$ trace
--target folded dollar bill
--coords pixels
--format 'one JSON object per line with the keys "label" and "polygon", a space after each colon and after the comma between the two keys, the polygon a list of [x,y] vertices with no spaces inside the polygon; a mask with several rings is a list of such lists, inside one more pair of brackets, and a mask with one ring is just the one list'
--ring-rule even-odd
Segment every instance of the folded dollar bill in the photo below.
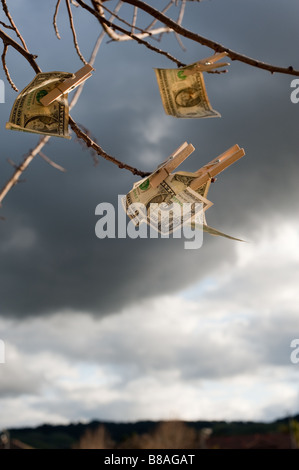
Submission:
{"label": "folded dollar bill", "polygon": [[11,111],[9,120],[6,124],[7,129],[67,138],[70,139],[68,128],[69,111],[68,106],[68,94],[62,95],[48,106],[44,106],[40,103],[40,99],[46,95],[60,83],[66,79],[74,77],[74,74],[61,72],[49,72],[47,73],[38,73],[29,85],[22,90],[15,101]]}
{"label": "folded dollar bill", "polygon": [[178,69],[155,69],[156,76],[164,109],[167,114],[179,118],[199,118],[222,117],[219,113],[212,108],[207,93],[203,75],[197,67],[197,62],[187,67]]}
{"label": "folded dollar bill", "polygon": [[149,176],[134,184],[132,189],[122,200],[123,206],[127,214],[136,226],[146,223],[162,234],[168,234],[189,223],[192,229],[201,229],[205,232],[234,240],[243,241],[219,231],[207,225],[204,212],[214,204],[207,199],[207,195],[214,176],[246,154],[238,145],[233,146],[218,157],[195,172],[179,172],[171,173],[177,166],[193,152],[194,146],[185,142]]}
{"label": "folded dollar bill", "polygon": [[189,180],[195,179],[197,175],[188,174],[191,176],[186,177],[184,173],[180,173],[171,174],[160,183],[156,188],[152,188],[150,181],[150,177],[141,180],[138,185],[134,185],[133,189],[128,193],[124,199],[123,204],[128,215],[136,225],[143,223],[147,223],[160,233],[165,234],[171,233],[178,229],[183,225],[191,221],[196,215],[203,217],[203,211],[207,210],[213,203],[208,200],[203,196],[204,188],[199,191],[193,191],[186,182],[186,178]]}

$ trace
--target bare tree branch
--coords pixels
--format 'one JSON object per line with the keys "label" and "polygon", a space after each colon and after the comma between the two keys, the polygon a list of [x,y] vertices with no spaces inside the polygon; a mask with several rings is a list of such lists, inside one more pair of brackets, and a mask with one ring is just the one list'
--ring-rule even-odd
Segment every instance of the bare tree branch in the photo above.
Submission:
{"label": "bare tree branch", "polygon": [[[142,44],[151,50],[165,56],[170,60],[176,63],[180,68],[186,64],[184,64],[173,56],[167,52],[157,48],[140,38],[140,35],[135,35],[121,27],[117,25],[113,25],[110,21],[103,17],[101,14],[94,10],[88,5],[81,0],[77,0],[80,6],[87,10],[96,17],[103,27],[108,26],[116,29],[135,40],[137,43]],[[166,32],[164,28],[162,28],[162,32]],[[143,33],[145,34],[150,35],[147,33]],[[118,38],[114,40],[119,40]],[[117,38],[117,36],[114,37]]]}
{"label": "bare tree branch", "polygon": [[[70,126],[75,133],[79,139],[81,139],[85,142],[87,146],[93,148],[97,153],[99,155],[115,164],[120,168],[126,169],[130,171],[134,174],[142,176],[146,176],[147,174],[116,159],[107,153],[86,134],[80,129],[73,119],[69,115],[69,122]],[[29,53],[30,59],[30,63],[33,68],[38,70],[37,74],[42,71],[38,66],[34,59],[32,57]],[[27,57],[26,54],[28,55],[24,49],[12,40],[11,45],[16,48],[15,45],[19,46],[17,50],[21,49],[20,52],[24,57]],[[28,164],[31,162],[32,158],[31,157]],[[25,164],[25,168],[29,165]],[[10,39],[9,36],[5,35]]]}
{"label": "bare tree branch", "polygon": [[[286,68],[268,64],[246,56],[232,50],[218,43],[204,37],[184,28],[180,25],[166,16],[156,9],[140,0],[122,0],[126,3],[136,6],[161,22],[182,36],[192,40],[192,41],[197,42],[212,49],[216,52],[227,52],[229,57],[233,60],[236,60],[258,68],[266,70],[272,73],[279,73],[297,76],[299,76],[299,70],[295,70],[292,66]],[[77,0],[80,5],[83,6],[82,0]]]}
{"label": "bare tree branch", "polygon": [[[103,29],[96,43],[89,63],[92,64],[106,32],[115,42],[133,40],[159,54],[165,56],[179,67],[186,65],[167,52],[152,45],[143,39],[158,35],[162,36],[165,32],[174,32],[177,39],[182,48],[181,38],[185,37],[195,42],[208,47],[216,52],[226,52],[231,59],[239,61],[251,66],[266,70],[272,73],[281,73],[290,75],[299,76],[299,70],[294,70],[291,66],[287,68],[265,63],[251,58],[229,49],[222,45],[189,30],[181,26],[184,15],[186,0],[171,0],[161,11],[155,8],[141,0],[120,0],[112,13],[104,4],[104,0],[91,0],[93,8],[82,0],[65,0],[75,48],[83,63],[87,63],[80,51],[74,24],[71,5],[80,6],[96,17]],[[6,63],[6,55],[9,45],[26,59],[36,73],[40,74],[41,70],[36,61],[37,56],[30,53],[22,36],[17,28],[9,11],[5,0],[1,0],[3,10],[11,25],[0,22],[3,27],[13,30],[20,40],[21,44],[13,39],[0,28],[0,34],[4,47],[1,58],[4,72],[8,81],[13,88],[18,91],[10,76]],[[76,122],[69,116],[69,125],[78,138],[88,147],[92,149],[100,156],[116,165],[120,168],[125,169],[136,175],[144,177],[150,174],[139,170],[119,160],[105,152]],[[35,156],[39,154],[53,166],[62,168],[40,152],[51,136],[43,136],[39,141],[35,148],[27,154],[21,164],[17,166],[13,175],[0,192],[0,203],[11,188],[18,182],[21,175],[26,169]],[[123,2],[133,7],[133,15],[131,24],[117,14]],[[137,22],[139,10],[149,14],[153,20],[147,28],[143,29],[138,27]],[[56,36],[60,39],[57,23],[58,10],[62,0],[57,0],[53,20],[53,24]],[[174,5],[180,8],[177,21],[172,20],[165,13]],[[70,109],[76,104],[82,90],[83,83],[76,91],[70,104]],[[126,30],[118,24],[112,23],[115,19],[127,25],[131,30]],[[111,15],[109,20],[105,17],[104,10],[110,11]],[[154,27],[158,22],[162,23],[161,27]],[[209,73],[223,73],[224,71],[213,71]]]}
{"label": "bare tree branch", "polygon": [[35,60],[37,57],[37,55],[30,54],[27,50],[20,45],[8,35],[1,29],[0,30],[0,38],[3,40],[4,44],[10,45],[11,46],[25,58],[29,63],[36,73],[40,73],[41,71]]}
{"label": "bare tree branch", "polygon": [[12,28],[15,32],[16,34],[19,38],[25,50],[28,52],[28,49],[24,39],[20,33],[13,20],[9,12],[6,2],[6,0],[1,0],[3,10],[10,22]]}
{"label": "bare tree branch", "polygon": [[[41,151],[51,137],[49,136],[43,136],[39,141],[35,148],[28,153],[20,165],[15,165],[15,171],[12,176],[0,191],[0,205],[7,194],[16,184],[36,155],[40,155],[53,166],[64,171],[67,171],[44,155]],[[147,173],[140,172],[136,169],[117,160],[113,157],[109,155],[85,133],[80,129],[74,121],[70,118],[72,128],[79,139],[81,138],[83,142],[87,144],[87,146],[93,148],[97,154],[115,163],[121,168],[127,169],[133,173],[142,176],[146,176]],[[36,73],[42,72],[34,59],[38,56],[33,56],[7,35],[0,30],[0,36],[2,39],[6,48],[8,44],[15,48],[16,50],[26,58]],[[89,64],[93,65],[100,46],[105,35],[105,31],[103,31],[98,38],[96,42],[90,57]],[[70,103],[69,109],[73,108],[77,102],[84,86],[85,82],[84,81],[76,90]],[[121,7],[122,1],[119,1],[114,10],[116,14]],[[114,17],[111,17],[111,22],[113,22]]]}
{"label": "bare tree branch", "polygon": [[115,164],[121,169],[125,169],[136,175],[143,177],[147,176],[151,173],[141,171],[133,167],[118,160],[112,156],[108,154],[97,144],[85,133],[81,130],[74,120],[69,115],[69,123],[72,130],[74,131],[78,138],[82,139],[86,144],[89,148],[90,147],[97,152],[96,153],[105,159]]}
{"label": "bare tree branch", "polygon": [[39,153],[41,149],[49,139],[51,137],[49,136],[45,136],[40,139],[40,140],[38,145],[26,155],[23,161],[16,169],[16,170],[13,175],[5,185],[0,192],[0,207],[3,200],[6,195],[10,190],[18,181],[20,177],[29,165],[35,156]]}

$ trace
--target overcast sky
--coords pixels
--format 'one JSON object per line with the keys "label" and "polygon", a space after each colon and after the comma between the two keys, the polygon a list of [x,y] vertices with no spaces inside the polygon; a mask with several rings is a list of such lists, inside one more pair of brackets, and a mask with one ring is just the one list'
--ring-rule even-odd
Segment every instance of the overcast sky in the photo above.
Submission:
{"label": "overcast sky", "polygon": [[[95,207],[102,202],[111,202],[117,208],[118,195],[126,194],[139,178],[103,160],[94,167],[92,155],[72,136],[71,140],[52,138],[42,151],[68,171],[61,173],[37,157],[24,176],[26,181],[17,185],[2,202],[0,226],[0,337],[5,343],[6,363],[0,365],[0,427],[32,426],[44,423],[66,423],[95,419],[117,421],[149,419],[222,420],[271,420],[299,412],[299,364],[292,364],[290,342],[299,336],[298,306],[299,260],[298,176],[299,172],[298,144],[299,106],[290,102],[292,76],[273,74],[233,61],[224,75],[204,75],[211,105],[223,116],[216,119],[178,119],[165,115],[154,71],[154,67],[175,68],[172,62],[134,42],[112,43],[105,38],[95,63],[95,71],[86,84],[80,100],[71,114],[108,153],[144,171],[152,171],[184,141],[192,143],[196,150],[178,170],[194,171],[236,143],[245,149],[246,156],[223,173],[211,187],[208,197],[214,204],[206,213],[208,225],[248,241],[243,243],[204,234],[203,246],[197,250],[184,250],[184,239],[98,239],[95,234]],[[188,3],[183,23],[185,27],[250,57],[281,66],[299,68],[298,43],[298,1],[203,0]],[[41,2],[16,0],[8,4],[31,52],[38,55],[37,61],[43,71],[60,70],[73,73],[82,66],[73,46],[64,3],[57,18],[61,41],[54,36],[52,18],[56,1]],[[18,162],[37,142],[39,137],[4,129],[17,94],[5,83],[5,103],[0,104],[0,188],[14,171],[6,159]],[[214,51],[184,39],[185,52],[172,34],[153,45],[169,50],[185,64],[210,56]],[[80,49],[87,59],[100,30],[97,21],[86,12],[73,8]],[[9,48],[7,62],[13,79],[21,91],[34,77],[34,72],[23,58]]]}

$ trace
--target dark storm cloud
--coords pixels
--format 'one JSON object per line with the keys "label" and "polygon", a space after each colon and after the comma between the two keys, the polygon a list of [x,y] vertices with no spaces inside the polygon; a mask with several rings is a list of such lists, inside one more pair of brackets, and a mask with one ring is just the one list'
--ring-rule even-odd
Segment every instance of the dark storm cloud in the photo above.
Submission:
{"label": "dark storm cloud", "polygon": [[[94,168],[89,153],[77,144],[74,135],[70,143],[54,138],[45,149],[46,154],[68,169],[67,174],[58,173],[41,161],[34,161],[25,176],[27,183],[17,187],[6,197],[1,214],[8,219],[1,224],[0,241],[1,245],[0,284],[1,314],[6,315],[28,316],[68,308],[105,314],[147,297],[175,291],[212,272],[224,263],[234,260],[235,242],[204,236],[204,247],[199,250],[184,250],[183,240],[97,240],[94,229],[97,218],[94,213],[96,205],[102,202],[117,203],[117,194],[125,194],[136,180],[132,175],[104,161]],[[226,75],[207,76],[206,82],[211,103],[222,115],[222,119],[182,120],[166,117],[170,124],[156,142],[147,135],[165,124],[165,117],[153,68],[173,66],[136,44],[103,44],[95,66],[96,72],[87,84],[79,104],[71,113],[75,120],[85,125],[107,152],[143,170],[151,170],[185,140],[194,144],[196,151],[181,168],[192,172],[236,143],[245,148],[246,157],[225,172],[211,188],[209,198],[216,204],[207,212],[207,220],[210,225],[234,235],[249,239],[258,224],[265,223],[273,215],[287,211],[291,214],[296,208],[298,161],[297,128],[299,107],[290,102],[290,84],[292,77],[273,75],[233,61]],[[230,1],[224,7],[223,2],[204,2],[202,17],[200,13],[201,5],[197,5],[198,17],[186,15],[185,25],[213,38],[243,53],[282,65],[289,65],[295,57],[294,49],[290,46],[289,36],[298,37],[297,21],[292,9],[295,4],[288,9],[272,2],[249,4]],[[54,37],[50,20],[43,35],[41,25],[35,24],[35,35],[30,30],[30,22],[22,28],[31,48],[39,54],[39,62],[43,70],[76,70],[81,66],[72,49],[70,35],[61,16],[60,26],[65,36],[59,43]],[[37,142],[34,137],[2,130],[2,156],[18,158]],[[165,43],[188,63],[210,54],[209,50],[187,42],[188,52],[180,51],[173,38],[167,37]],[[87,31],[87,16],[82,14],[78,23],[82,49],[88,57],[89,44],[96,36],[96,23]],[[20,76],[20,89],[33,78],[20,58],[14,69],[15,77]],[[1,119],[6,122],[13,100],[12,93],[8,91],[6,104],[1,106]],[[289,26],[282,37],[277,32],[277,26],[281,27],[281,14]],[[3,159],[1,165],[5,179],[10,174]],[[152,155],[148,165],[144,160],[144,154]],[[267,37],[261,26],[267,21]],[[41,18],[45,13],[43,6],[38,14]],[[36,34],[40,35],[38,44],[33,40]],[[211,15],[217,6],[218,15]]]}

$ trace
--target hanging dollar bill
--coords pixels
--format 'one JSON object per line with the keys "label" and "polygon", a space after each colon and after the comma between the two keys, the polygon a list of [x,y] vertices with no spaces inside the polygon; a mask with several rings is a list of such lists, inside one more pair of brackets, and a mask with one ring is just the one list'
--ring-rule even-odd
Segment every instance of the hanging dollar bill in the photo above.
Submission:
{"label": "hanging dollar bill", "polygon": [[210,227],[206,224],[205,211],[214,204],[206,198],[211,184],[215,176],[244,155],[244,150],[237,145],[233,146],[218,157],[195,172],[181,172],[171,173],[177,166],[193,152],[194,147],[186,142],[178,149],[149,176],[134,184],[132,190],[124,197],[122,202],[125,210],[130,218],[137,226],[145,222],[162,234],[172,233],[188,222],[193,229],[199,228],[213,235],[218,235],[235,240],[239,240]]}
{"label": "hanging dollar bill", "polygon": [[155,69],[156,76],[158,83],[163,104],[166,114],[181,118],[197,118],[220,117],[222,116],[211,107],[207,94],[202,71],[211,71],[217,68],[226,66],[231,64],[224,62],[216,64],[220,59],[228,56],[228,52],[224,51],[213,55],[180,69]]}
{"label": "hanging dollar bill", "polygon": [[6,128],[8,129],[40,134],[62,137],[70,139],[68,131],[68,123],[69,115],[67,94],[62,95],[48,106],[43,106],[40,102],[41,98],[46,95],[55,88],[58,84],[66,79],[74,77],[74,74],[61,72],[49,72],[47,73],[38,73],[29,85],[24,88],[15,101],[10,114],[9,122],[6,123]]}
{"label": "hanging dollar bill", "polygon": [[[155,69],[156,76],[164,109],[166,114],[181,118],[198,118],[221,117],[219,113],[212,108],[208,97],[202,72],[196,70],[196,63],[187,67],[179,69]],[[188,74],[188,71],[193,71],[194,73]]]}
{"label": "hanging dollar bill", "polygon": [[[153,188],[150,183],[150,178],[146,178],[142,180],[128,193],[124,199],[123,204],[127,213],[136,225],[146,222],[161,234],[168,234],[173,232],[197,216],[197,220],[201,220],[203,211],[209,208],[213,203],[207,200],[200,192],[193,191],[182,179],[180,173],[170,175],[159,184],[157,188]],[[192,177],[190,173],[189,179],[194,179],[197,175]]]}

